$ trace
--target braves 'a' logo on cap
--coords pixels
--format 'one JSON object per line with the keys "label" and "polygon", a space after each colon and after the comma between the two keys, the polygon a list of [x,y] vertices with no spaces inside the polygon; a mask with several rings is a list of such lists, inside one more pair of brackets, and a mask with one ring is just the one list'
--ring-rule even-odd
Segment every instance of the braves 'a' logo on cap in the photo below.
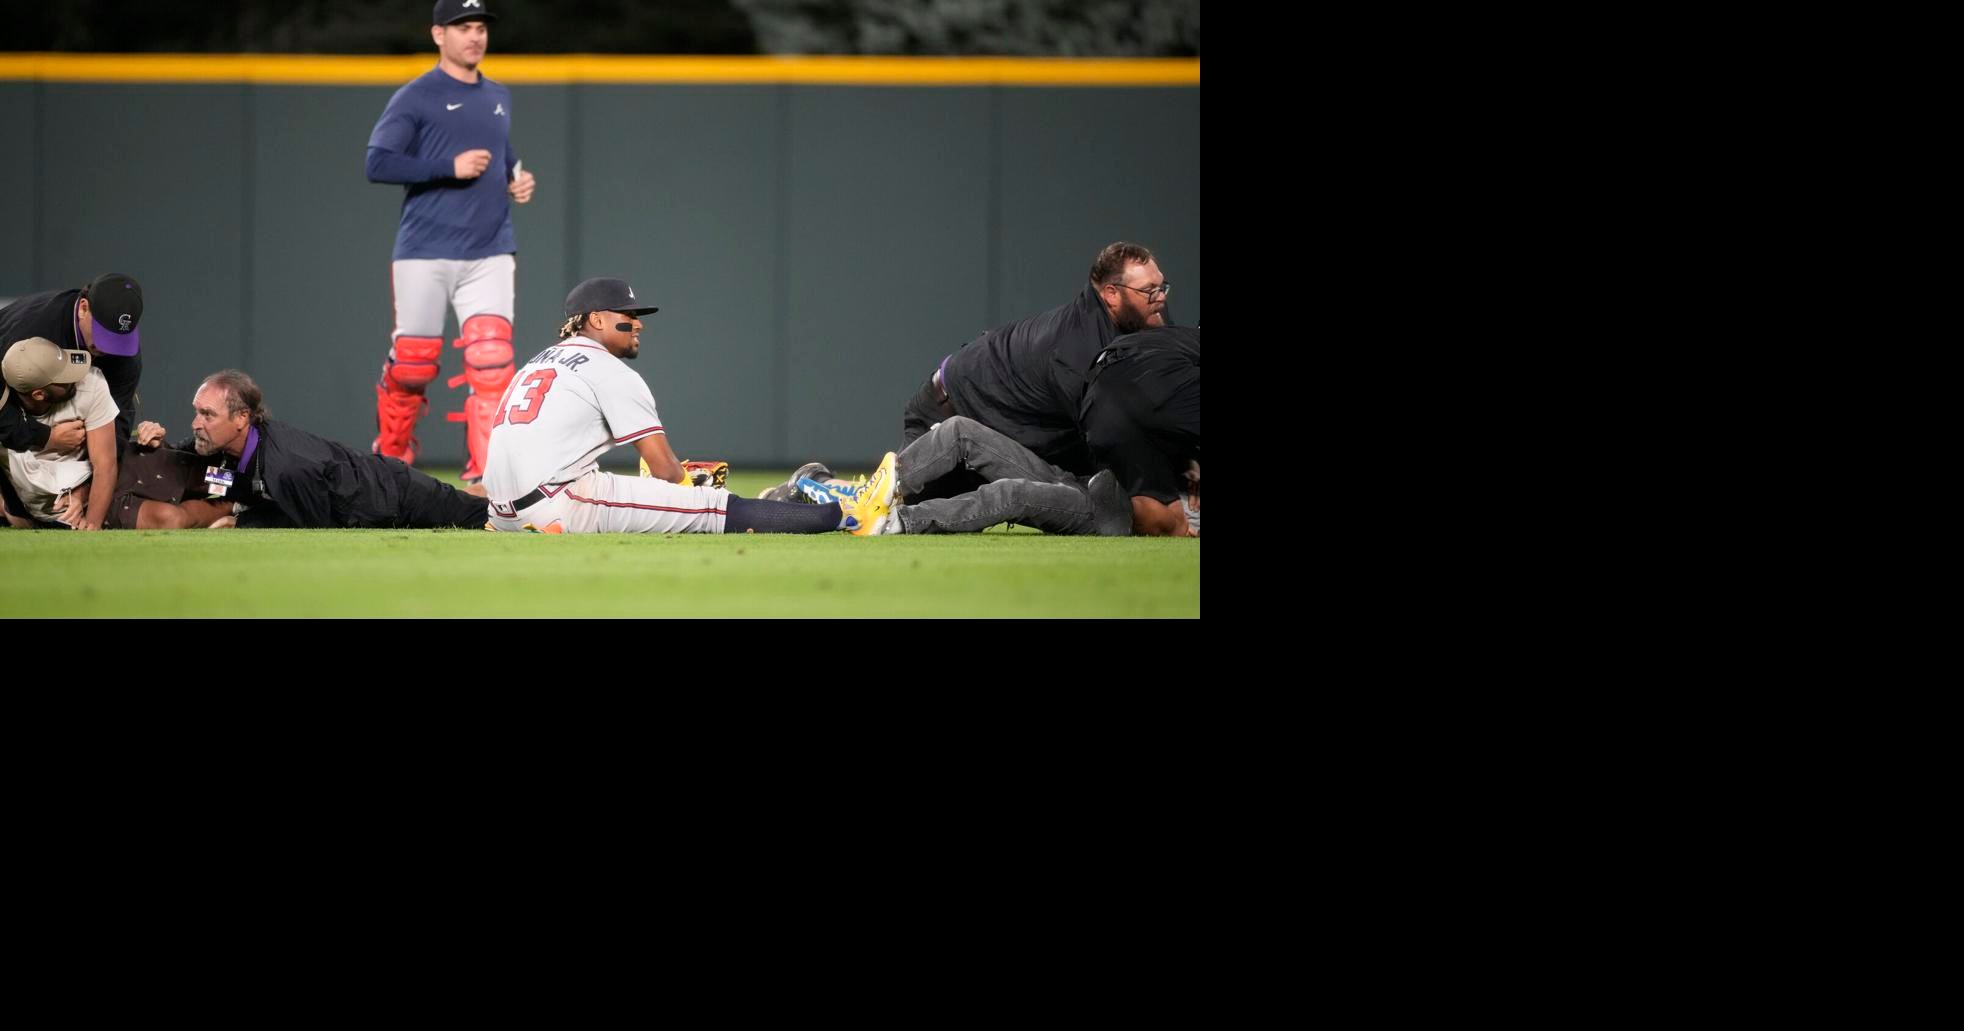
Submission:
{"label": "braves 'a' logo on cap", "polygon": [[481,0],[465,0],[460,6],[464,8],[475,7],[482,8]]}
{"label": "braves 'a' logo on cap", "polygon": [[130,331],[131,327],[131,316],[128,314],[121,314],[118,319],[118,323],[120,331],[126,333]]}

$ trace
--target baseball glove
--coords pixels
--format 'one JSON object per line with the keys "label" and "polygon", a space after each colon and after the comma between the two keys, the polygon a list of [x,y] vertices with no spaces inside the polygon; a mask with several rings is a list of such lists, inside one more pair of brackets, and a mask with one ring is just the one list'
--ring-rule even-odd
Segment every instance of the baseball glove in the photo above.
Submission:
{"label": "baseball glove", "polygon": [[[700,487],[706,486],[720,488],[724,488],[729,470],[729,463],[722,461],[685,461],[681,463],[686,481],[684,485]],[[639,464],[639,475],[643,477],[651,477],[652,473],[644,457]]]}
{"label": "baseball glove", "polygon": [[725,487],[729,466],[725,461],[684,461],[682,465],[685,476],[693,486],[705,486],[719,488]]}

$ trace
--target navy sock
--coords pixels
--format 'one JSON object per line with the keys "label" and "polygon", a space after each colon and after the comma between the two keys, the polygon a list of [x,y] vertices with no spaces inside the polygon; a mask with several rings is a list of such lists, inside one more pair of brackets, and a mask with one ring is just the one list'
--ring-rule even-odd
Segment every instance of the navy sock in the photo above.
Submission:
{"label": "navy sock", "polygon": [[760,533],[818,533],[838,530],[843,519],[843,511],[838,503],[819,505],[771,501],[738,497],[733,494],[728,498],[724,533],[742,533],[753,530]]}

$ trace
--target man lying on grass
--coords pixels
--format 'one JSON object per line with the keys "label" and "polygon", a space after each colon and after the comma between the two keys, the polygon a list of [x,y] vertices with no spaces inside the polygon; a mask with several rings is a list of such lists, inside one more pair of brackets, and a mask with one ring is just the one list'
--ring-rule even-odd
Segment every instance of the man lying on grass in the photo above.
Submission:
{"label": "man lying on grass", "polygon": [[165,427],[151,421],[139,425],[127,464],[137,475],[120,482],[112,511],[137,510],[140,528],[238,527],[247,528],[482,528],[488,507],[480,491],[461,491],[405,465],[399,459],[362,452],[269,417],[260,388],[245,372],[224,369],[207,377],[193,397],[192,437],[172,447],[163,447]]}

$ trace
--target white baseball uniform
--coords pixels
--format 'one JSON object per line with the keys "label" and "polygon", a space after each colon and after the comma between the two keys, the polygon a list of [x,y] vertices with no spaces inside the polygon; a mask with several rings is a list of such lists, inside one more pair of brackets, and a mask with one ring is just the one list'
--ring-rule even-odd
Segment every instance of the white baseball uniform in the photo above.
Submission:
{"label": "white baseball uniform", "polygon": [[[710,487],[688,487],[657,479],[604,473],[597,468],[598,457],[610,449],[663,431],[651,392],[641,376],[595,341],[576,335],[541,352],[520,369],[505,392],[491,432],[484,486],[490,501],[490,521],[495,530],[520,531],[528,524],[543,532],[595,533],[600,532],[723,533],[729,491]],[[543,495],[522,507],[514,506],[536,491]]]}
{"label": "white baseball uniform", "polygon": [[[65,455],[44,457],[30,452],[8,451],[8,475],[32,518],[54,522],[54,506],[60,495],[91,479],[92,473],[86,442],[82,447]],[[113,423],[119,413],[102,372],[92,367],[85,377],[76,383],[74,396],[41,415],[31,417],[46,425],[79,418],[90,431]]]}
{"label": "white baseball uniform", "polygon": [[392,276],[395,325],[393,337],[441,337],[448,308],[453,309],[459,327],[474,315],[497,315],[509,322],[513,320],[515,288],[515,257],[507,253],[474,260],[436,259],[403,259],[393,263]]}

